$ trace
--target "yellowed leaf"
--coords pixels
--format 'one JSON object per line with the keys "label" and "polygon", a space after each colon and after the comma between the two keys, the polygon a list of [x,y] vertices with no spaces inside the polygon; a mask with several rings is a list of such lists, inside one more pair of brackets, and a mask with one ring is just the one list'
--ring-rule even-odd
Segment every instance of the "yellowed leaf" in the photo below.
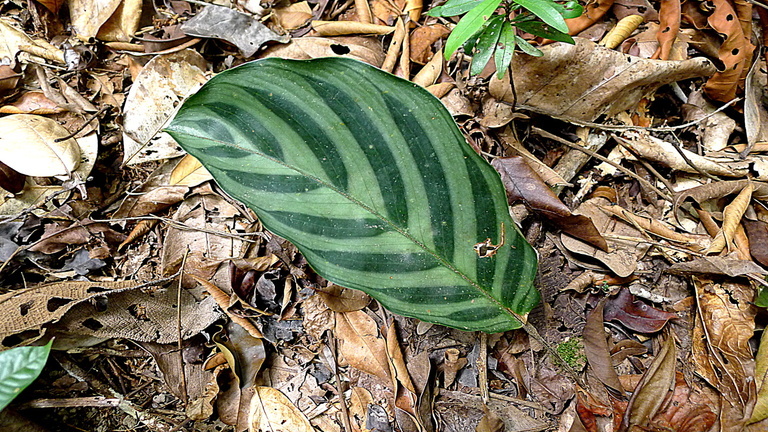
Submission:
{"label": "yellowed leaf", "polygon": [[181,159],[171,172],[170,179],[170,184],[174,185],[192,187],[196,186],[204,182],[212,179],[211,175],[205,167],[195,158],[188,154]]}
{"label": "yellowed leaf", "polygon": [[0,118],[0,161],[22,174],[41,177],[56,176],[69,176],[78,166],[80,162],[80,148],[76,140],[72,138],[57,142],[56,139],[68,137],[69,131],[50,118],[26,114],[18,114]]}
{"label": "yellowed leaf", "polygon": [[385,340],[379,336],[376,324],[367,314],[361,311],[353,311],[351,312],[337,313],[335,335],[341,343],[340,352],[351,366],[362,371],[376,376],[388,382],[392,381]]}
{"label": "yellowed leaf", "polygon": [[307,418],[282,392],[274,388],[270,387],[258,386],[251,402],[249,416],[249,432],[259,432],[263,431],[278,432],[316,432]]}
{"label": "yellowed leaf", "polygon": [[117,41],[122,42],[129,42],[132,38],[138,28],[142,10],[142,0],[123,0],[111,16],[98,31],[97,38],[103,41],[113,42]]}

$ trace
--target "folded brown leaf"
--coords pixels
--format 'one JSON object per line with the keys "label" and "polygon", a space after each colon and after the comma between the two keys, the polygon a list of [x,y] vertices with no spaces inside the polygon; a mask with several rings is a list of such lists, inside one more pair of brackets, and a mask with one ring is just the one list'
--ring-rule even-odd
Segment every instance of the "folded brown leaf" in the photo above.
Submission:
{"label": "folded brown leaf", "polygon": [[619,322],[627,328],[642,333],[654,333],[660,331],[669,320],[677,318],[676,314],[663,311],[655,308],[635,298],[626,288],[622,288],[617,296],[608,299],[605,304],[604,311],[604,320]]}

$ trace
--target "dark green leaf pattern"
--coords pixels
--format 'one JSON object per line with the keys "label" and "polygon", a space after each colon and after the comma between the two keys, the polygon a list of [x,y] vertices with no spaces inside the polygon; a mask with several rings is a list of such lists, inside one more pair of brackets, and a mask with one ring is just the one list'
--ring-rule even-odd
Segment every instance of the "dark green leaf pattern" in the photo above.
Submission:
{"label": "dark green leaf pattern", "polygon": [[[520,327],[516,316],[525,315],[538,301],[538,292],[531,286],[536,267],[536,256],[509,216],[505,193],[497,173],[468,146],[450,115],[440,102],[422,88],[355,60],[334,58],[305,61],[270,59],[255,61],[219,74],[185,102],[167,130],[191,154],[199,159],[227,192],[253,209],[267,228],[294,243],[318,273],[337,284],[366,291],[395,313],[458,328],[494,332]],[[503,226],[506,237],[495,255],[480,257],[473,247],[487,240],[498,246]]]}

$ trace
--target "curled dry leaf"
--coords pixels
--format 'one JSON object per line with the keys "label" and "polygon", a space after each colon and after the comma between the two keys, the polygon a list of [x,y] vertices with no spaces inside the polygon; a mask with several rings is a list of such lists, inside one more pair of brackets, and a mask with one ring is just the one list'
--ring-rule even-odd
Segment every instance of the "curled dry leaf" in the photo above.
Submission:
{"label": "curled dry leaf", "polygon": [[604,251],[608,251],[607,243],[595,226],[590,218],[583,215],[574,215],[570,210],[552,191],[531,168],[522,156],[494,159],[491,164],[500,174],[510,203],[523,202],[530,208],[544,216],[565,232],[590,244]]}
{"label": "curled dry leaf", "polygon": [[565,21],[568,26],[569,34],[575,35],[589,27],[602,17],[611,7],[614,3],[614,0],[599,0],[595,2],[587,4],[584,8],[582,15],[576,18],[566,19]]}
{"label": "curled dry leaf", "polygon": [[57,142],[57,140],[68,136],[69,132],[55,121],[49,118],[26,114],[17,114],[0,118],[0,160],[19,173],[31,176],[47,177],[52,176],[69,176],[80,164],[80,148],[75,138],[70,138]]}
{"label": "curled dry leaf", "polygon": [[680,29],[681,19],[681,0],[662,0],[660,5],[659,14],[660,24],[656,36],[659,45],[656,51],[651,58],[663,60],[669,60],[673,45]]}
{"label": "curled dry leaf", "polygon": [[128,42],[132,39],[138,28],[142,10],[142,0],[122,0],[119,4],[115,11],[107,21],[101,26],[96,37],[100,40],[110,42],[115,41]]}
{"label": "curled dry leaf", "polygon": [[642,333],[654,333],[660,331],[669,320],[677,318],[676,314],[663,311],[655,308],[641,301],[634,298],[627,288],[622,288],[617,296],[609,298],[606,302],[603,313],[604,320],[618,322],[630,329]]}
{"label": "curled dry leaf", "polygon": [[354,36],[350,37],[304,37],[292,39],[289,43],[268,47],[260,57],[262,58],[275,57],[302,60],[306,60],[323,57],[331,57],[340,56],[353,58],[378,67],[382,65],[385,57],[381,43],[371,38]]}
{"label": "curled dry leaf", "polygon": [[730,251],[734,238],[734,236],[743,216],[751,201],[754,188],[753,183],[748,183],[746,187],[741,191],[733,201],[726,206],[723,212],[723,224],[706,252],[708,254],[713,254],[721,252],[726,246]]}
{"label": "curled dry leaf", "polygon": [[768,223],[761,220],[755,221],[744,219],[742,223],[746,231],[749,242],[750,253],[753,259],[764,266],[768,266]]}
{"label": "curled dry leaf", "polygon": [[432,49],[433,44],[442,38],[446,37],[451,32],[448,28],[442,24],[434,24],[417,27],[411,34],[410,39],[410,58],[414,63],[425,64],[431,60],[435,54]]}
{"label": "curled dry leaf", "polygon": [[272,432],[314,432],[315,430],[310,423],[305,414],[300,411],[280,390],[271,387],[257,386],[250,405],[248,427],[249,432],[271,431]]}
{"label": "curled dry leaf", "polygon": [[395,29],[394,27],[375,24],[365,23],[354,21],[327,21],[315,20],[311,23],[313,28],[319,36],[336,36],[362,34],[377,35],[385,35],[393,32]]}
{"label": "curled dry leaf", "polygon": [[[752,58],[752,54],[755,48],[748,39],[752,36],[745,34],[740,21],[734,18],[740,17],[728,0],[712,0],[714,10],[707,20],[710,26],[724,39],[719,49],[718,57],[723,64],[723,69],[714,74],[707,82],[704,87],[705,92],[713,100],[725,103],[731,101],[735,96],[741,80],[746,72]],[[748,14],[751,18],[751,8]]]}
{"label": "curled dry leaf", "polygon": [[674,337],[666,337],[660,351],[637,385],[631,398],[622,422],[622,430],[632,430],[632,428],[645,428],[649,426],[652,420],[659,412],[665,400],[669,397],[675,385],[676,349]]}
{"label": "curled dry leaf", "polygon": [[746,188],[748,184],[751,184],[753,189],[752,194],[753,198],[760,200],[768,199],[768,183],[745,180],[734,180],[730,181],[720,181],[694,187],[678,193],[675,198],[673,205],[675,216],[677,218],[679,208],[687,199],[692,198],[699,204],[712,199],[719,198],[738,193]]}
{"label": "curled dry leaf", "polygon": [[544,53],[543,57],[515,56],[512,65],[515,90],[518,98],[517,107],[571,121],[594,121],[601,115],[612,116],[622,111],[634,108],[641,99],[663,85],[679,80],[697,77],[709,76],[716,70],[711,62],[703,57],[677,62],[669,62],[639,58],[608,49],[583,38],[575,38],[576,44],[557,43],[540,48]]}

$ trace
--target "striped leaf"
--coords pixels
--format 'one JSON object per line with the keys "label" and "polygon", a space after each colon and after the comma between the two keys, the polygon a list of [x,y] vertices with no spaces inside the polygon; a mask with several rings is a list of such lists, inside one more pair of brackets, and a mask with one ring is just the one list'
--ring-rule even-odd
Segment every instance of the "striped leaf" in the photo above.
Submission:
{"label": "striped leaf", "polygon": [[319,275],[340,285],[365,291],[393,312],[460,329],[496,332],[521,327],[517,318],[527,313],[539,300],[532,283],[536,267],[536,253],[524,239],[509,216],[505,193],[497,172],[468,145],[444,106],[424,89],[365,64],[350,59],[328,58],[305,61],[268,59],[251,62],[217,75],[184,103],[167,130],[192,155],[201,161],[225,191],[251,207],[269,230],[293,242]]}

